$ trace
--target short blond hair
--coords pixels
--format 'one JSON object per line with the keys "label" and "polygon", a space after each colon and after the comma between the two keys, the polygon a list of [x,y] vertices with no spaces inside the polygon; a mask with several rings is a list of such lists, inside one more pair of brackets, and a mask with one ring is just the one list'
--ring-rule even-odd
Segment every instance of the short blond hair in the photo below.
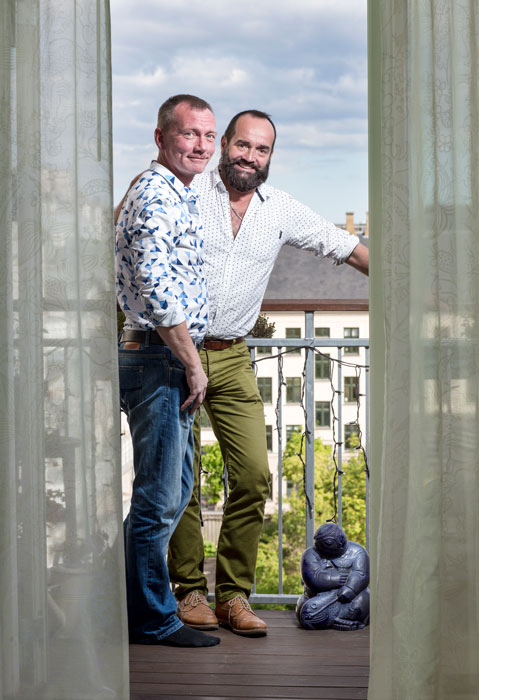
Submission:
{"label": "short blond hair", "polygon": [[187,94],[178,94],[167,99],[159,108],[158,115],[157,127],[164,131],[171,127],[174,120],[174,108],[179,104],[183,103],[187,104],[193,109],[199,111],[210,110],[213,114],[213,111],[209,103],[198,97]]}

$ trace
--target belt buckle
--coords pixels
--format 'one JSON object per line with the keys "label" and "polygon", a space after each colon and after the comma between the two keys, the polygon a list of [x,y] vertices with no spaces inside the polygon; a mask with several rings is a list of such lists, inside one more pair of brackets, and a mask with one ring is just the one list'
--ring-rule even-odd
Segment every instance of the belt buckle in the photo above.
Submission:
{"label": "belt buckle", "polygon": [[203,339],[195,343],[196,350],[199,351],[204,348],[205,338],[201,338]]}

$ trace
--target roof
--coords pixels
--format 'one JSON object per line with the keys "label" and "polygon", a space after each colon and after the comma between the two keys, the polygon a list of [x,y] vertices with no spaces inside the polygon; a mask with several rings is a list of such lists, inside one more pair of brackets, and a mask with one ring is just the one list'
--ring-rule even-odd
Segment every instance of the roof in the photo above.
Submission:
{"label": "roof", "polygon": [[[346,264],[336,265],[332,260],[315,256],[312,252],[298,249],[288,245],[284,245],[279,255],[269,281],[265,294],[264,301],[280,300],[285,301],[308,299],[362,301],[367,300],[369,296],[369,282],[368,277]],[[360,244],[367,244],[369,239],[362,239]]]}

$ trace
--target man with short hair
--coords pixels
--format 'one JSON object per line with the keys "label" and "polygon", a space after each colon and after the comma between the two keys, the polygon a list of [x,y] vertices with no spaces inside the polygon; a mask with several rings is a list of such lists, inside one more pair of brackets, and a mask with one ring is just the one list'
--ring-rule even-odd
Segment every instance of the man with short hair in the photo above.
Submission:
{"label": "man with short hair", "polygon": [[338,263],[345,262],[364,273],[368,274],[368,248],[359,244],[359,239],[333,225],[286,193],[266,184],[277,131],[270,116],[258,110],[248,110],[235,115],[221,140],[221,157],[218,169],[198,176],[194,182],[199,192],[204,231],[204,267],[210,291],[210,324],[200,355],[208,383],[204,404],[221,449],[228,474],[229,491],[218,542],[215,587],[216,607],[214,613],[207,603],[207,582],[204,572],[204,551],[201,531],[198,492],[200,448],[199,425],[195,420],[195,488],[191,501],[173,535],[169,546],[168,561],[171,580],[177,584],[178,614],[185,623],[198,629],[217,629],[218,622],[243,636],[266,635],[266,624],[253,613],[248,602],[254,579],[257,555],[270,479],[267,454],[264,411],[244,339],[255,323],[272,269],[282,246],[286,244],[310,250],[321,256],[330,257]]}
{"label": "man with short hair", "polygon": [[202,227],[195,192],[190,186],[194,176],[202,172],[214,152],[216,133],[215,119],[209,103],[190,95],[176,95],[161,105],[154,135],[159,154],[127,194],[116,225],[116,259],[117,297],[126,319],[119,346],[120,392],[121,405],[128,418],[133,446],[135,475],[130,510],[124,524],[129,638],[132,643],[188,647],[211,646],[220,642],[218,638],[188,627],[178,618],[176,602],[171,592],[166,557],[169,539],[190,498],[193,486],[193,417],[205,397],[207,381],[198,352],[208,324],[208,298],[202,258]]}

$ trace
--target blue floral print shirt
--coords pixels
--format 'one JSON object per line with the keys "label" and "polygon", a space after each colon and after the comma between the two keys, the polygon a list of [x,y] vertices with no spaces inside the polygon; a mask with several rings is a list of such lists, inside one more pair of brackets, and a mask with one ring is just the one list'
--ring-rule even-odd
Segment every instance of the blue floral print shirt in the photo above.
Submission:
{"label": "blue floral print shirt", "polygon": [[154,160],[149,168],[128,192],[116,225],[116,280],[118,301],[126,317],[125,329],[153,329],[159,326],[172,326],[186,321],[190,337],[199,342],[205,334],[208,321],[208,296],[202,256],[203,231],[199,213],[198,196],[195,190],[187,187],[169,170]]}

